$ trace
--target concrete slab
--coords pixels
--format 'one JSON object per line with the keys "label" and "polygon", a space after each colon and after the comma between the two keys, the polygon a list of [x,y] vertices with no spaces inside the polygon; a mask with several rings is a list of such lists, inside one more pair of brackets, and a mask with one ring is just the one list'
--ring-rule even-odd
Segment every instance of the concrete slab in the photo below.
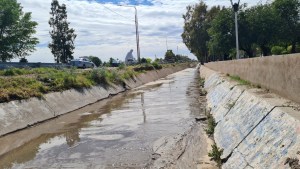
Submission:
{"label": "concrete slab", "polygon": [[44,100],[39,99],[35,98],[31,98],[31,99],[24,101],[13,101],[8,103],[0,104],[0,136],[11,132],[17,130],[28,127],[29,126],[37,123],[54,117],[54,113],[53,111],[47,104]]}
{"label": "concrete slab", "polygon": [[[284,107],[277,107],[267,116],[265,118],[236,149],[228,161],[224,166],[224,168],[239,168],[240,165],[238,161],[240,158],[244,158],[252,167],[257,168],[290,168],[284,164],[288,157],[293,158],[299,156],[300,136],[300,121],[296,119],[289,115],[291,113],[299,113],[299,111],[295,111],[294,108]],[[241,152],[243,153],[236,153]]]}
{"label": "concrete slab", "polygon": [[236,102],[234,106],[230,110],[224,119],[224,120],[220,121],[216,127],[214,135],[215,141],[218,147],[225,149],[222,155],[222,159],[228,157],[234,149],[255,127],[272,109],[274,106],[268,103],[262,99],[256,96],[248,91],[245,91]]}

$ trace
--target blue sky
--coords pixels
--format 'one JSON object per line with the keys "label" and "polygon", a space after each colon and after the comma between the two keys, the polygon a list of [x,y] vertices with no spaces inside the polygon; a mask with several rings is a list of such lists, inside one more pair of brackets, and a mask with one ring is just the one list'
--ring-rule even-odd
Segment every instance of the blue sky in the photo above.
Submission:
{"label": "blue sky", "polygon": [[[111,57],[123,60],[130,49],[134,49],[134,57],[136,50],[135,29],[134,16],[135,10],[131,7],[125,7],[125,5],[136,5],[138,13],[140,39],[141,57],[156,58],[162,58],[167,49],[171,49],[176,54],[182,54],[190,57],[195,58],[182,42],[181,35],[183,31],[183,21],[182,16],[186,11],[186,6],[192,4],[199,2],[199,0],[59,0],[60,4],[65,3],[67,7],[68,15],[68,19],[71,28],[74,28],[77,35],[75,42],[76,47],[74,51],[74,57],[77,58],[81,56],[93,55],[98,57],[102,60],[106,61]],[[48,45],[51,40],[49,34],[50,28],[48,24],[51,0],[17,0],[23,7],[23,11],[28,12],[32,12],[32,19],[39,23],[36,36],[41,43],[37,46],[37,50],[26,58],[32,62],[55,62]],[[230,0],[204,0],[208,6],[219,5],[230,6]],[[261,0],[241,0],[241,3],[247,3],[251,6],[257,4]]]}

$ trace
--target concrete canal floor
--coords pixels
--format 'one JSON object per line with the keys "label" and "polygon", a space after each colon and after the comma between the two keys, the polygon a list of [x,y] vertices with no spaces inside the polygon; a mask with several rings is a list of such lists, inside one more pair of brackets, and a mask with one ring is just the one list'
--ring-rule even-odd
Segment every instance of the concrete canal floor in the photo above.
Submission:
{"label": "concrete canal floor", "polygon": [[0,168],[83,168],[81,169],[125,168],[215,168],[208,158],[207,153],[210,142],[203,129],[204,122],[196,122],[194,117],[198,117],[204,112],[205,102],[205,97],[200,97],[199,90],[199,81],[196,69],[191,68],[178,72],[158,81],[147,84],[141,87],[113,97],[94,104],[68,114],[30,128],[0,138]]}

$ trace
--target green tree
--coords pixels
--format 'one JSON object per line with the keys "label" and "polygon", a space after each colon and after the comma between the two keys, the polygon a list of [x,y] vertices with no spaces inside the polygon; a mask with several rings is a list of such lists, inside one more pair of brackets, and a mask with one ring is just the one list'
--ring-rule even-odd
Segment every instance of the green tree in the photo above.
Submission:
{"label": "green tree", "polygon": [[169,62],[175,62],[175,58],[176,60],[175,55],[172,50],[167,50],[167,52],[165,54],[165,60]]}
{"label": "green tree", "polygon": [[36,33],[35,29],[38,23],[31,21],[31,12],[26,13],[22,12],[22,8],[20,4],[15,0],[0,0],[0,58],[3,63],[14,58],[19,58],[27,56],[31,52],[35,51],[35,47],[39,40],[32,35]]}
{"label": "green tree", "polygon": [[281,40],[287,42],[291,43],[292,47],[292,51],[290,52],[295,53],[296,51],[296,45],[300,38],[300,1],[298,0],[275,0],[272,4],[275,10],[275,11],[281,19],[279,20],[280,24],[280,27],[276,28],[280,31],[277,32],[282,36],[280,36]]}
{"label": "green tree", "polygon": [[97,58],[99,57],[93,56],[89,56],[89,58],[98,68],[102,63],[101,59]]}
{"label": "green tree", "polygon": [[147,63],[147,59],[145,58],[141,58],[141,63]]}
{"label": "green tree", "polygon": [[[270,50],[271,45],[278,41],[278,33],[279,33],[277,29],[274,29],[274,27],[277,28],[280,26],[279,21],[280,20],[271,5],[267,4],[263,5],[261,5],[255,6],[250,8],[245,11],[246,15],[246,20],[248,21],[248,35],[250,35],[249,39],[251,39],[251,42],[257,44],[260,48],[264,56],[265,56],[269,55],[271,51]],[[246,34],[247,32],[243,32],[242,35]]]}
{"label": "green tree", "polygon": [[211,26],[209,30],[208,30],[210,38],[210,41],[208,42],[208,46],[210,53],[217,56],[219,56],[213,60],[224,60],[228,59],[231,49],[235,47],[234,34],[234,22],[232,16],[232,12],[230,8],[222,8],[220,12],[218,14],[211,22]]}
{"label": "green tree", "polygon": [[114,61],[114,60],[111,56],[109,59],[108,65],[109,63],[109,66],[113,66],[112,65]]}
{"label": "green tree", "polygon": [[199,61],[204,62],[207,60],[208,51],[206,46],[209,39],[206,22],[207,9],[207,5],[202,1],[198,4],[192,5],[187,6],[187,11],[185,15],[183,15],[184,21],[184,31],[182,34],[183,41],[189,50],[197,57]]}
{"label": "green tree", "polygon": [[18,61],[21,63],[28,63],[28,60],[26,58],[22,58]]}
{"label": "green tree", "polygon": [[49,47],[57,63],[66,63],[70,60],[73,59],[73,50],[75,49],[74,42],[74,41],[76,37],[75,30],[71,28],[69,28],[69,22],[67,22],[67,13],[66,6],[65,4],[59,5],[59,4],[58,0],[53,0],[51,4],[51,17],[49,21],[49,24],[53,29],[50,33],[52,40],[52,41],[49,45]]}

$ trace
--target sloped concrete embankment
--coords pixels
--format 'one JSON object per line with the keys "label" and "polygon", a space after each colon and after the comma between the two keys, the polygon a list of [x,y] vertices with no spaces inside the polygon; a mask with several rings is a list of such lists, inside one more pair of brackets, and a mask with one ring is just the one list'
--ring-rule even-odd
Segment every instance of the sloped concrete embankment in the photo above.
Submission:
{"label": "sloped concrete embankment", "polygon": [[[207,99],[208,106],[217,123],[215,130],[214,137],[216,143],[219,148],[224,149],[223,153],[221,157],[224,162],[222,168],[226,169],[243,168],[290,168],[291,163],[298,160],[300,156],[300,112],[299,105],[288,100],[282,98],[263,89],[258,89],[247,86],[240,85],[238,82],[232,81],[225,76],[215,72],[203,65],[200,69],[201,76],[205,79],[205,88],[208,92]],[[287,160],[289,158],[292,160]]]}
{"label": "sloped concrete embankment", "polygon": [[95,86],[87,89],[77,90],[73,89],[61,92],[57,92],[46,94],[42,99],[36,98],[32,98],[25,100],[17,101],[13,101],[5,103],[0,103],[0,136],[13,132],[56,117],[67,113],[83,107],[109,97],[125,91],[129,89],[137,87],[149,82],[153,81],[189,67],[192,66],[187,64],[185,65],[176,66],[154,71],[149,71],[145,73],[137,75],[135,78],[127,80],[126,83],[127,87],[125,88],[121,85],[114,85],[106,87],[100,86]]}

